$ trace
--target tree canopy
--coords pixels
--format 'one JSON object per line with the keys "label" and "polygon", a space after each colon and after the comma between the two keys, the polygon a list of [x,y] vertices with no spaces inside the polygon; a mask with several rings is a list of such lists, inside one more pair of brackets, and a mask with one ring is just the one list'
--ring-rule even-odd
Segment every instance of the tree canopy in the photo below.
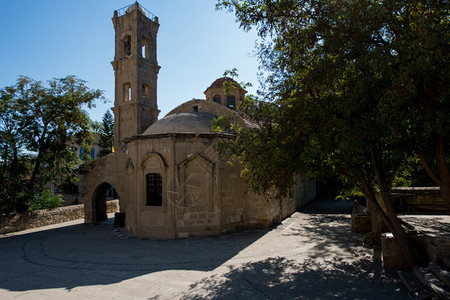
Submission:
{"label": "tree canopy", "polygon": [[[405,256],[412,265],[420,260],[419,255],[407,249],[410,245],[395,215],[390,195],[393,180],[399,169],[414,156],[418,156],[426,170],[441,188],[442,195],[450,207],[449,188],[450,183],[448,154],[450,126],[448,94],[449,66],[448,1],[297,0],[293,1],[247,0],[221,0],[217,6],[234,12],[241,27],[246,31],[255,26],[261,39],[258,50],[261,66],[269,75],[263,80],[265,84],[261,99],[246,99],[239,112],[258,125],[251,128],[237,128],[238,138],[228,146],[232,149],[234,157],[244,165],[244,171],[255,190],[266,191],[275,186],[282,196],[288,192],[294,175],[299,172],[307,172],[316,176],[338,175],[350,182],[361,191],[404,247]],[[382,199],[375,199],[375,188],[380,188]]]}
{"label": "tree canopy", "polygon": [[73,76],[48,81],[47,85],[24,76],[20,76],[15,85],[5,87],[0,90],[0,152],[1,156],[0,165],[1,170],[0,191],[0,207],[2,212],[24,211],[29,207],[31,202],[36,202],[36,196],[48,194],[44,185],[57,179],[62,181],[69,177],[73,176],[73,172],[80,162],[75,147],[76,145],[85,146],[89,144],[92,138],[92,132],[90,128],[90,120],[84,108],[94,106],[94,100],[102,97],[102,91],[90,89],[86,86],[86,82]]}

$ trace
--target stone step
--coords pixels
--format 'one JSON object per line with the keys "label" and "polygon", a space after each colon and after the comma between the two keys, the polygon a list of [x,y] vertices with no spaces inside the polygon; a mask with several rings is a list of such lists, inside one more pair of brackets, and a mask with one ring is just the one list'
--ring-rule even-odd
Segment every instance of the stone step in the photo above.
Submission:
{"label": "stone step", "polygon": [[414,268],[414,273],[421,282],[425,285],[427,284],[431,286],[431,287],[435,293],[435,295],[442,299],[450,299],[450,289],[447,288],[444,283],[439,280],[432,272],[429,268],[424,268],[416,266]]}
{"label": "stone step", "polygon": [[434,291],[432,289],[428,284],[424,285],[415,275],[413,272],[406,272],[398,270],[397,269],[397,273],[401,280],[403,284],[408,290],[408,298],[412,300],[419,300],[430,299],[434,295]]}
{"label": "stone step", "polygon": [[409,293],[420,288],[425,285],[415,276],[414,272],[409,272],[397,270],[397,273],[403,284],[407,289]]}
{"label": "stone step", "polygon": [[443,263],[448,267],[450,268],[450,258],[448,257],[444,257],[443,259]]}
{"label": "stone step", "polygon": [[430,262],[428,265],[429,268],[439,279],[441,281],[450,289],[450,270],[446,265],[434,262]]}

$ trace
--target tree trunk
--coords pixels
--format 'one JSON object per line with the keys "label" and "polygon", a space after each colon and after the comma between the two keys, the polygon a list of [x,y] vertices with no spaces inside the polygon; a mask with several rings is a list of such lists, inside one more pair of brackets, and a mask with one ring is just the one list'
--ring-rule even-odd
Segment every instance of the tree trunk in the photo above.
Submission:
{"label": "tree trunk", "polygon": [[[375,196],[375,192],[372,184],[364,178],[362,172],[358,169],[357,181],[353,178],[344,172],[340,174],[344,176],[357,188],[362,192],[370,204],[371,209],[370,213],[375,214],[378,220],[383,221],[388,228],[392,233],[398,242],[406,259],[408,264],[412,267],[416,265],[422,265],[423,261],[419,253],[408,237],[396,215],[392,202],[391,195],[391,190],[389,186],[385,184],[386,182],[384,174],[381,173],[379,168],[381,165],[379,161],[372,159],[373,166],[377,177],[377,181],[384,188],[380,188],[382,197],[381,196],[380,204]],[[358,180],[360,184],[357,183]]]}
{"label": "tree trunk", "polygon": [[39,140],[39,144],[38,153],[35,163],[33,171],[29,181],[28,188],[30,192],[34,190],[34,186],[36,182],[37,176],[38,175],[41,163],[42,157],[44,151],[45,139],[47,134],[48,126],[47,122],[44,126],[43,132]]}
{"label": "tree trunk", "polygon": [[381,224],[382,220],[381,213],[379,205],[375,205],[378,203],[373,203],[373,202],[370,198],[366,198],[367,201],[370,205],[369,209],[371,225],[372,235],[372,237],[374,245],[381,245],[381,233],[382,235]]}
{"label": "tree trunk", "polygon": [[381,159],[374,149],[371,150],[373,167],[375,172],[381,196],[381,201],[380,206],[387,217],[386,224],[400,246],[407,262],[410,267],[417,265],[422,265],[424,262],[420,254],[407,235],[401,224],[401,223],[397,216],[392,202],[391,193],[391,186],[389,183],[383,170]]}
{"label": "tree trunk", "polygon": [[422,265],[424,263],[423,259],[415,246],[407,235],[401,224],[401,223],[396,214],[394,208],[392,204],[391,194],[390,190],[388,191],[383,191],[382,192],[380,188],[381,197],[385,208],[385,212],[389,220],[386,224],[394,236],[396,240],[400,245],[405,258],[409,266]]}
{"label": "tree trunk", "polygon": [[446,157],[446,153],[444,137],[439,133],[433,133],[434,158],[435,159],[438,173],[436,175],[433,171],[423,153],[419,149],[415,148],[414,150],[421,162],[425,170],[432,180],[440,187],[440,191],[444,202],[450,211],[450,172]]}
{"label": "tree trunk", "polygon": [[381,245],[381,221],[385,224],[391,223],[388,217],[378,202],[376,198],[374,188],[370,183],[365,180],[361,172],[359,172],[359,179],[361,183],[363,193],[370,204],[371,223],[373,220],[372,229],[372,233],[375,244]]}
{"label": "tree trunk", "polygon": [[443,138],[442,134],[437,133],[433,135],[435,153],[435,157],[440,180],[439,184],[442,197],[449,210],[450,210],[450,173],[449,168],[446,157],[446,153],[444,137]]}
{"label": "tree trunk", "polygon": [[340,174],[348,179],[364,196],[366,198],[367,206],[370,210],[369,210],[371,222],[372,236],[374,244],[379,245],[381,244],[381,229],[380,222],[384,220],[388,222],[387,216],[384,213],[376,199],[373,186],[364,178],[362,171],[359,168],[357,171],[357,178],[354,178],[345,172],[341,171]]}

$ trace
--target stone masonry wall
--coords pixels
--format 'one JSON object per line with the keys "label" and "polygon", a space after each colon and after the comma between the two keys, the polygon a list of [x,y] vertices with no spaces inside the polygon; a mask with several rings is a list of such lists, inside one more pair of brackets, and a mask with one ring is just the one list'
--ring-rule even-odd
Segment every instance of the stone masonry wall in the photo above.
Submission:
{"label": "stone masonry wall", "polygon": [[[30,211],[22,214],[0,215],[0,234],[4,234],[13,232],[55,224],[69,221],[84,218],[84,204],[67,206],[49,210],[42,210]],[[119,200],[113,200],[111,201],[107,201],[107,213],[119,211]]]}
{"label": "stone masonry wall", "polygon": [[[432,214],[446,214],[450,213],[441,195],[439,187],[392,187],[392,200],[397,213]],[[377,192],[376,197],[380,199],[381,195],[380,192]]]}

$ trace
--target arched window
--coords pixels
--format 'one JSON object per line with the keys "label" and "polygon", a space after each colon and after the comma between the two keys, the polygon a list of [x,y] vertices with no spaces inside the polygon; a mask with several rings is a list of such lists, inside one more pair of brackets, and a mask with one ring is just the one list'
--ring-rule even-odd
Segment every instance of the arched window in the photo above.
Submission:
{"label": "arched window", "polygon": [[144,37],[142,38],[141,51],[141,56],[146,59],[150,58],[149,57],[149,49],[148,45],[149,45],[148,41],[149,40]]}
{"label": "arched window", "polygon": [[227,99],[227,107],[233,109],[235,108],[235,97],[231,96],[228,96]]}
{"label": "arched window", "polygon": [[150,173],[146,175],[146,205],[149,206],[162,206],[162,178],[160,174],[156,173]]}
{"label": "arched window", "polygon": [[213,102],[220,104],[221,104],[221,96],[217,94],[217,96],[216,94],[213,98]]}
{"label": "arched window", "polygon": [[131,87],[130,83],[125,83],[124,85],[123,94],[124,92],[123,100],[126,101],[131,101],[131,95],[132,97],[131,91]]}
{"label": "arched window", "polygon": [[123,50],[124,56],[130,56],[131,54],[131,36],[127,36],[122,40],[123,44]]}
{"label": "arched window", "polygon": [[143,85],[142,83],[142,89],[143,97],[148,100],[149,98],[150,100],[150,90],[149,85],[148,85],[144,83]]}

